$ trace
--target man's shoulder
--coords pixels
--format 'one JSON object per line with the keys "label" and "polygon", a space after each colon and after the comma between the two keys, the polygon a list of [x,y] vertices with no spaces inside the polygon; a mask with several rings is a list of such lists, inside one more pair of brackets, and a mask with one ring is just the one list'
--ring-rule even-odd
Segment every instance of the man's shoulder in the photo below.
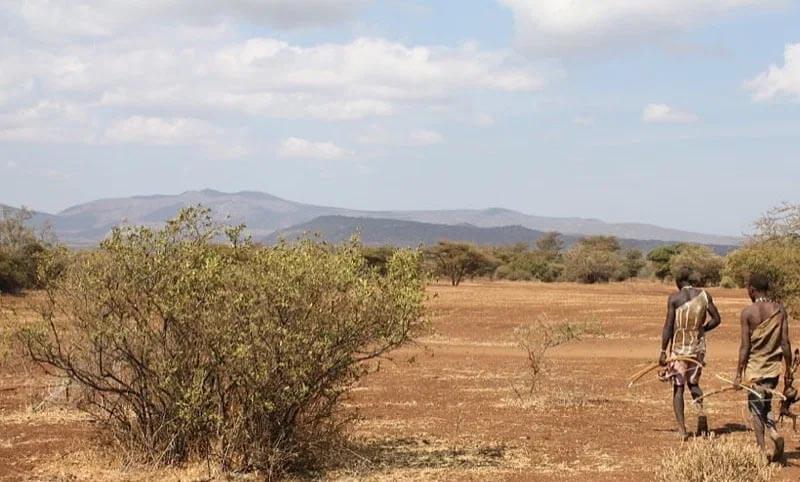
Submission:
{"label": "man's shoulder", "polygon": [[752,316],[753,314],[758,312],[757,308],[755,304],[750,304],[741,311],[741,314],[742,318],[748,318]]}

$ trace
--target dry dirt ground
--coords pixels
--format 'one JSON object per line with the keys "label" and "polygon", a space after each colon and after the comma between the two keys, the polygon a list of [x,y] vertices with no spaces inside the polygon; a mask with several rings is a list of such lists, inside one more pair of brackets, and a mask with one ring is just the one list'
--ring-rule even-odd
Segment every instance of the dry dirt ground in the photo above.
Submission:
{"label": "dry dirt ground", "polygon": [[[401,350],[355,387],[347,405],[357,408],[362,416],[352,429],[352,437],[362,443],[363,450],[353,456],[362,462],[324,475],[329,480],[631,480],[654,480],[654,466],[668,450],[680,447],[671,409],[670,388],[650,375],[632,390],[625,387],[628,376],[657,358],[669,286],[644,281],[598,286],[529,283],[473,282],[455,288],[439,284],[430,288],[431,333],[413,346]],[[205,480],[210,477],[207,466],[193,466],[172,470],[150,470],[122,465],[115,456],[99,449],[93,424],[66,402],[59,383],[16,361],[14,354],[0,355],[0,480]],[[531,396],[524,388],[528,375],[525,354],[515,343],[514,328],[544,320],[599,324],[603,331],[551,350],[547,373]],[[707,391],[724,386],[713,374],[731,375],[735,366],[738,340],[738,312],[748,303],[742,290],[710,289],[723,317],[723,325],[708,335],[707,367],[701,383]],[[751,439],[741,391],[709,398],[707,408],[711,430],[721,436]],[[782,429],[787,437],[788,466],[780,472],[778,480],[800,479],[800,438],[787,423]],[[26,311],[27,298],[3,299],[0,308],[14,308],[14,319],[22,324],[33,315]],[[689,407],[686,419],[691,428],[697,418]]]}

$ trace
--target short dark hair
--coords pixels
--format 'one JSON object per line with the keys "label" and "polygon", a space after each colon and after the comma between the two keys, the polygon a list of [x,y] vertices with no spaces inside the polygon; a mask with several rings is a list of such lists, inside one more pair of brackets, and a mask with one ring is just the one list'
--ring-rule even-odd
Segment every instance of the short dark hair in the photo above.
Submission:
{"label": "short dark hair", "polygon": [[770,281],[769,277],[763,274],[759,273],[751,273],[748,279],[748,285],[754,289],[760,292],[767,292],[770,288]]}
{"label": "short dark hair", "polygon": [[684,266],[679,268],[678,268],[674,274],[674,278],[677,285],[683,287],[681,286],[692,284],[693,278],[693,271],[688,267]]}

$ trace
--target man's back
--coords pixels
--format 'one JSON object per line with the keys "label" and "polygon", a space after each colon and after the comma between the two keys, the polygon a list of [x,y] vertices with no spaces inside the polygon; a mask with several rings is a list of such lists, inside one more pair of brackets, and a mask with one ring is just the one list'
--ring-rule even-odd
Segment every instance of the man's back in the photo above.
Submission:
{"label": "man's back", "polygon": [[745,379],[752,381],[776,377],[780,375],[787,333],[786,315],[782,305],[765,299],[758,299],[742,312],[743,343],[747,349]]}
{"label": "man's back", "polygon": [[765,321],[776,316],[780,316],[780,322],[783,323],[784,311],[783,306],[779,303],[771,301],[757,301],[743,310],[742,315],[745,318],[750,329],[750,333]]}
{"label": "man's back", "polygon": [[705,352],[704,329],[709,301],[708,296],[704,290],[693,288],[684,288],[671,295],[670,302],[675,313],[672,344],[672,351],[674,355],[689,356],[695,356]]}

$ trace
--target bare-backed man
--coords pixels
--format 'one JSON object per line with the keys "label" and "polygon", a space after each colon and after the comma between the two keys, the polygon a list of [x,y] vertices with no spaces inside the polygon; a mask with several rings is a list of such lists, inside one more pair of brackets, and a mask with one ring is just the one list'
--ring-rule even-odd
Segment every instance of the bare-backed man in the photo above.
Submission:
{"label": "bare-backed man", "polygon": [[752,416],[757,443],[761,449],[765,450],[765,430],[773,442],[774,448],[772,460],[782,462],[783,457],[784,441],[778,432],[771,412],[772,392],[777,386],[780,374],[784,371],[784,383],[789,388],[792,383],[792,355],[788,329],[788,316],[782,304],[769,298],[770,282],[766,276],[755,274],[750,277],[748,284],[748,294],[753,303],[741,312],[741,340],[735,387],[739,388],[741,383],[752,388],[759,396],[749,392],[748,405]]}
{"label": "bare-backed man", "polygon": [[[675,279],[678,291],[670,295],[668,299],[667,315],[662,334],[661,352],[658,363],[666,368],[662,374],[662,378],[673,381],[673,406],[680,436],[684,439],[688,438],[684,410],[684,392],[687,385],[694,401],[703,396],[699,383],[706,352],[705,334],[721,324],[720,314],[709,293],[693,286],[693,273],[688,269],[683,269],[676,273]],[[707,417],[701,412],[698,421],[697,433],[702,434],[708,431]],[[698,403],[702,411],[702,402]]]}

